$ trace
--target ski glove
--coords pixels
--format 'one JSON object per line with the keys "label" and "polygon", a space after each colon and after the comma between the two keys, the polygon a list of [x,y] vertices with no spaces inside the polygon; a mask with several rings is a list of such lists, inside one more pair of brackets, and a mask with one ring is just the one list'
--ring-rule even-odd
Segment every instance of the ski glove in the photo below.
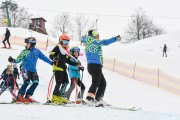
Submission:
{"label": "ski glove", "polygon": [[78,60],[77,64],[80,66],[81,66],[81,62]]}
{"label": "ski glove", "polygon": [[121,41],[121,39],[120,35],[119,35],[115,37],[117,42]]}
{"label": "ski glove", "polygon": [[60,60],[59,56],[55,57],[54,56],[53,61],[59,61]]}
{"label": "ski glove", "polygon": [[82,66],[78,66],[78,69],[84,71],[84,67]]}
{"label": "ski glove", "polygon": [[10,56],[9,55],[8,61],[10,62],[14,62],[14,59]]}

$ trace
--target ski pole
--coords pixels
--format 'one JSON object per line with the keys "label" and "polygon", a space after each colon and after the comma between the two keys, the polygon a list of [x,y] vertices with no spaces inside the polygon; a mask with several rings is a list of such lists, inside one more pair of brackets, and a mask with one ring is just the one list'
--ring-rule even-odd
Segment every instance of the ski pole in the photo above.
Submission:
{"label": "ski pole", "polygon": [[61,45],[58,45],[61,53],[64,54],[68,55],[70,57],[76,61],[77,63],[78,61],[75,57],[71,55],[65,50],[64,49]]}
{"label": "ski pole", "polygon": [[[13,93],[16,94],[16,79],[13,74],[14,86]],[[12,62],[10,62],[11,66],[10,70],[11,68],[12,71],[12,75],[13,73]]]}
{"label": "ski pole", "polygon": [[54,79],[55,73],[55,71],[54,71],[48,86],[48,91],[47,98],[47,102],[50,98],[50,96],[51,92]]}
{"label": "ski pole", "polygon": [[78,71],[76,71],[76,79],[73,79],[74,84],[76,89],[75,99],[75,103],[76,103],[78,96],[78,84],[77,86],[78,78]]}
{"label": "ski pole", "polygon": [[76,81],[78,79],[73,79],[74,84],[76,89],[75,102],[76,104],[78,93],[78,87]]}
{"label": "ski pole", "polygon": [[[54,79],[55,73],[55,71],[53,71],[53,74],[49,83],[48,87],[47,100],[47,102],[50,98],[50,96],[51,92]],[[56,67],[58,65],[58,61],[56,61]]]}
{"label": "ski pole", "polygon": [[82,72],[82,76],[80,82],[81,82],[80,85],[80,93],[81,103],[83,98],[82,97],[82,93],[81,89],[83,77],[83,70]]}

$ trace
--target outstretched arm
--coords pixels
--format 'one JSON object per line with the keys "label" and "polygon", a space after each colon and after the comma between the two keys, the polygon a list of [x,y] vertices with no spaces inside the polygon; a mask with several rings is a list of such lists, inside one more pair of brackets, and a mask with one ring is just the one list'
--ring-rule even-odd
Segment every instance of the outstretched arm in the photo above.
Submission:
{"label": "outstretched arm", "polygon": [[48,64],[52,65],[52,61],[48,58],[39,50],[39,58],[45,62],[50,63]]}
{"label": "outstretched arm", "polygon": [[18,63],[24,60],[30,52],[29,50],[25,49],[24,50],[23,49],[17,58],[13,60],[13,63]]}
{"label": "outstretched arm", "polygon": [[119,34],[118,36],[110,38],[111,39],[102,40],[98,40],[93,37],[88,37],[86,40],[86,44],[92,44],[100,46],[106,46],[112,43],[121,41],[121,38]]}

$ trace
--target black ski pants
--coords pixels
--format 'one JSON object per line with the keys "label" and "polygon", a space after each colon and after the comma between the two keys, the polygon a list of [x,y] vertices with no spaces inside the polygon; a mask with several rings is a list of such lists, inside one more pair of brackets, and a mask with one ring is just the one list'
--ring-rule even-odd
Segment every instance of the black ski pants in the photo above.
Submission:
{"label": "black ski pants", "polygon": [[104,96],[105,91],[106,87],[106,81],[102,72],[102,65],[96,64],[88,64],[88,68],[87,68],[90,75],[91,75],[92,79],[92,83],[89,89],[88,93],[92,93],[95,94],[95,98],[97,101],[101,100]]}
{"label": "black ski pants", "polygon": [[59,93],[60,96],[65,97],[65,94],[67,86],[69,84],[69,80],[66,68],[63,72],[63,82],[61,87]]}
{"label": "black ski pants", "polygon": [[11,36],[5,36],[5,40],[4,38],[3,43],[5,46],[5,42],[7,39],[7,42],[10,48],[10,46],[9,37]]}
{"label": "black ski pants", "polygon": [[53,95],[59,96],[59,91],[60,87],[63,82],[63,71],[55,71],[55,79],[56,83],[53,93]]}
{"label": "black ski pants", "polygon": [[166,51],[163,51],[163,58],[165,54],[165,57],[167,57],[167,55]]}

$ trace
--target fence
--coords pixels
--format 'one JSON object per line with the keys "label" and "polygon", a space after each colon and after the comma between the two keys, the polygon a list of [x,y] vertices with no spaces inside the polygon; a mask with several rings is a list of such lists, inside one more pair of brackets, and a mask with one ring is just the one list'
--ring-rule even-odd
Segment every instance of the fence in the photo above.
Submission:
{"label": "fence", "polygon": [[[36,47],[40,49],[45,49],[46,50],[49,45],[53,45],[53,47],[56,43],[51,41],[47,36],[47,39],[45,40],[35,39],[37,40]],[[10,36],[9,40],[12,45],[18,45],[25,46],[24,39],[25,41],[25,38],[14,35],[15,36]],[[1,36],[0,37],[1,43],[3,41],[5,36],[3,35]]]}
{"label": "fence", "polygon": [[168,91],[174,93],[178,95],[180,95],[180,79],[174,77],[160,70],[159,68],[155,69],[150,69],[143,67],[137,65],[136,63],[132,64],[127,63],[119,61],[120,60],[109,58],[104,58],[104,67],[108,69],[121,74],[127,77],[143,82],[157,87]]}
{"label": "fence", "polygon": [[[138,67],[136,63],[132,64],[131,64],[119,61],[120,60],[109,58],[104,58],[104,67],[108,69],[121,74],[127,77],[132,78],[139,81],[152,85],[156,86],[159,88],[164,89],[173,93],[180,95],[180,79],[173,77],[162,71],[159,68],[155,69],[150,69],[139,66]],[[51,41],[48,37],[46,40],[39,40],[37,39],[36,47],[40,49],[44,49],[46,50],[49,45],[53,45],[53,47],[56,43]],[[15,45],[19,45],[23,46],[25,45],[24,40],[26,38],[21,37],[14,35],[16,36],[10,36],[10,38],[9,39],[11,44]],[[5,36],[3,34],[0,38],[1,42],[2,42]]]}

